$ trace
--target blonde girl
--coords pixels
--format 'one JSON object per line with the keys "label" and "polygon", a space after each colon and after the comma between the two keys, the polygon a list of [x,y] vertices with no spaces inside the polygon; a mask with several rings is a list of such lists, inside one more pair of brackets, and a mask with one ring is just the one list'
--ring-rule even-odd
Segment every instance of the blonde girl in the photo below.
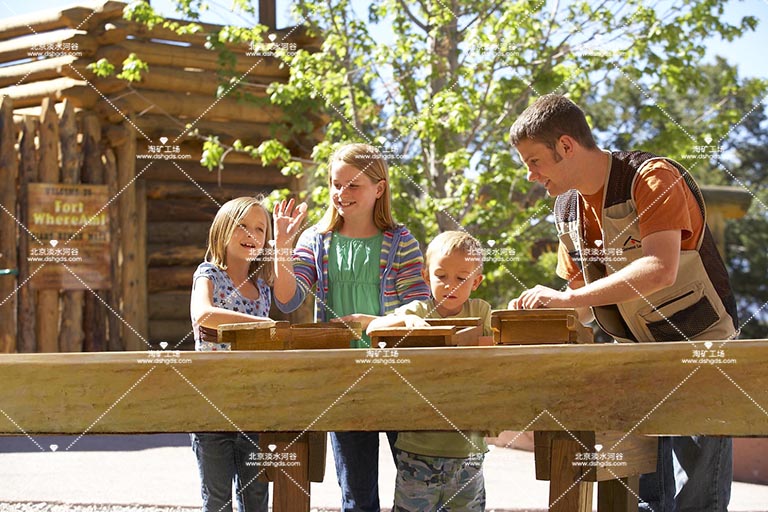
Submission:
{"label": "blonde girl", "polygon": [[[330,199],[326,212],[320,222],[302,233],[291,258],[275,258],[275,304],[286,313],[299,307],[309,292],[315,296],[315,316],[318,321],[362,322],[364,330],[373,318],[390,313],[400,306],[410,302],[429,298],[429,290],[421,275],[423,259],[418,243],[404,226],[396,224],[391,214],[389,176],[386,162],[378,150],[369,145],[355,143],[341,146],[333,154],[328,162]],[[340,432],[330,434],[342,496],[342,511],[378,511],[378,432]],[[275,240],[277,255],[290,251],[293,240],[306,217],[306,204],[294,206],[294,200],[280,202],[274,207]],[[370,342],[367,338],[351,342],[353,348],[367,347]],[[397,433],[388,433],[392,447]]]}
{"label": "blonde girl", "polygon": [[[273,265],[264,250],[272,236],[270,216],[260,198],[240,197],[227,202],[219,209],[210,227],[205,261],[199,265],[194,275],[190,309],[194,333],[196,350],[205,351],[230,350],[229,344],[218,344],[216,327],[223,323],[267,321],[271,303],[271,286],[273,279]],[[258,447],[258,433],[229,432],[225,433],[194,433],[190,434],[200,473],[203,512],[232,512],[232,489],[234,484],[240,512],[268,512],[268,489],[266,483],[258,482],[256,478],[260,470],[254,462]]]}

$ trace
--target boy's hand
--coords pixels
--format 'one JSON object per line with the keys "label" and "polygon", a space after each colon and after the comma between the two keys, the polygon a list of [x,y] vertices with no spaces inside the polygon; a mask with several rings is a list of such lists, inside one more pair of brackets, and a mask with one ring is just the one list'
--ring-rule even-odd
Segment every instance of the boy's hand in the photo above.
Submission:
{"label": "boy's hand", "polygon": [[573,307],[570,303],[569,294],[540,285],[538,285],[533,288],[525,291],[517,298],[510,301],[508,307],[510,309],[527,309],[550,308],[562,308]]}
{"label": "boy's hand", "polygon": [[295,202],[293,198],[287,201],[283,200],[276,204],[273,211],[274,233],[276,248],[292,247],[293,241],[307,216],[307,204],[302,202],[294,207]]}
{"label": "boy's hand", "polygon": [[404,318],[404,326],[411,329],[415,329],[425,327],[430,327],[430,324],[424,319],[418,316],[414,315],[406,315]]}

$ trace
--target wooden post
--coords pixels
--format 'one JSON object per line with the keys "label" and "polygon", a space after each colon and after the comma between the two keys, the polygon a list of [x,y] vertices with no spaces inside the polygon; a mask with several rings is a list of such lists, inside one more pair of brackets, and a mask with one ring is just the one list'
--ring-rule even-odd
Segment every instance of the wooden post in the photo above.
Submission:
{"label": "wooden post", "polygon": [[[112,311],[108,317],[108,351],[120,351],[125,350],[124,340],[121,336],[122,324],[118,313],[122,310],[120,298],[122,289],[122,275],[119,261],[120,253],[120,218],[117,207],[112,204],[109,209],[111,266],[112,280],[108,303]],[[108,197],[114,197],[117,193],[117,166],[114,152],[111,148],[107,148],[103,157],[105,180],[108,186]]]}
{"label": "wooden post", "polygon": [[141,338],[148,335],[147,323],[146,244],[145,226],[139,226],[145,217],[145,212],[138,209],[146,210],[146,198],[140,202],[139,189],[135,180],[136,172],[136,142],[135,135],[126,122],[124,126],[129,135],[117,149],[117,187],[119,192],[118,205],[120,232],[120,247],[122,271],[121,298],[123,306],[122,317],[127,325],[122,326],[124,345],[127,350],[146,350],[150,346]]}
{"label": "wooden post", "polygon": [[273,30],[276,29],[276,0],[259,0],[259,23],[268,27]]}
{"label": "wooden post", "polygon": [[[82,352],[84,335],[83,328],[83,318],[84,292],[80,290],[68,290],[61,293],[62,311],[58,345],[61,352]],[[77,141],[78,130],[73,106],[69,100],[65,100],[59,128],[61,144],[61,182],[68,184],[80,184],[80,153]],[[68,241],[61,241],[65,246]]]}
{"label": "wooden post", "polygon": [[613,480],[604,481],[598,482],[598,504],[597,508],[598,512],[638,512],[639,475],[636,475]]}
{"label": "wooden post", "polygon": [[549,503],[549,512],[592,512],[592,496],[593,484],[584,480],[584,472],[582,467],[575,466],[576,454],[583,451],[579,443],[572,439],[553,439],[552,444]]}
{"label": "wooden post", "polygon": [[[39,158],[38,177],[40,182],[55,183],[59,182],[59,135],[58,118],[54,108],[55,99],[47,98],[42,101],[39,134]],[[59,304],[59,290],[38,290],[37,297],[36,322],[37,347],[40,352],[58,352]]]}
{"label": "wooden post", "polygon": [[[20,237],[19,246],[19,252],[21,256],[19,260],[19,283],[25,283],[19,290],[18,327],[18,344],[19,352],[35,352],[37,348],[37,339],[35,326],[36,316],[36,294],[27,281],[31,273],[43,263],[35,263],[32,270],[28,259],[30,252],[30,245],[37,245],[25,231]],[[34,118],[25,116],[22,127],[22,134],[20,145],[21,161],[19,195],[19,218],[22,225],[28,225],[29,220],[27,214],[27,183],[38,181],[38,173],[35,146],[35,139],[38,121]]]}
{"label": "wooden post", "polygon": [[[84,336],[84,351],[102,351],[107,350],[107,325],[106,306],[109,302],[110,291],[102,290],[97,290],[92,293],[88,293],[85,297],[83,314],[85,331]],[[83,150],[82,179],[83,183],[100,184],[105,184],[105,169],[102,160],[101,129],[97,116],[88,113],[83,119],[82,127],[83,139],[82,146]],[[110,232],[110,248],[115,234]],[[108,208],[110,212],[116,210],[112,203]],[[107,197],[112,198],[114,193],[110,191]],[[110,218],[110,229],[115,229]]]}
{"label": "wooden post", "polygon": [[0,276],[0,322],[1,329],[0,334],[0,353],[9,353],[16,352],[17,312],[17,297],[16,292],[18,269],[17,240],[19,230],[15,220],[17,199],[16,186],[19,171],[15,148],[16,130],[14,125],[12,100],[7,96],[0,98],[0,179],[4,184],[0,189],[0,203],[5,211],[0,213],[0,268],[3,272]]}

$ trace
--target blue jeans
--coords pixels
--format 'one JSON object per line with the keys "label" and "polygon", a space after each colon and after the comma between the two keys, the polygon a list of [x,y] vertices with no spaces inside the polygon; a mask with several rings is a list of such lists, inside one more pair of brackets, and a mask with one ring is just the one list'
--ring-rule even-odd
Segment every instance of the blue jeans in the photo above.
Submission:
{"label": "blue jeans", "polygon": [[657,472],[641,476],[639,493],[641,500],[639,510],[645,512],[726,512],[730,497],[732,478],[732,439],[726,437],[684,436],[682,437],[659,437]]}
{"label": "blue jeans", "polygon": [[241,512],[268,512],[268,483],[256,481],[260,470],[256,462],[256,455],[251,455],[259,453],[257,433],[194,433],[190,434],[193,450],[196,455],[201,479],[201,488],[203,503],[202,512],[232,512],[232,486],[234,482],[238,507]]}
{"label": "blue jeans", "polygon": [[[330,438],[335,462],[338,481],[342,495],[342,512],[380,512],[380,507],[378,487],[379,432],[330,432]],[[387,434],[394,461],[396,450],[394,446],[398,433],[388,432]]]}

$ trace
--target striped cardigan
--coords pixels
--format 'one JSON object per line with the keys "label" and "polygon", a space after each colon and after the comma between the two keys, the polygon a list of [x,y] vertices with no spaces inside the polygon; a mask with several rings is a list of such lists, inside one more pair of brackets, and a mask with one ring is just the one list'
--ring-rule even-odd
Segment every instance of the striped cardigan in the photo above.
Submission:
{"label": "striped cardigan", "polygon": [[[417,241],[403,225],[390,230],[384,230],[380,261],[380,315],[390,314],[398,307],[415,300],[427,300],[430,296],[430,291],[422,277],[423,257]],[[275,298],[276,305],[283,313],[295,311],[304,301],[307,293],[317,283],[315,295],[315,321],[329,321],[325,307],[328,294],[328,256],[333,232],[321,233],[313,226],[302,233],[293,254],[293,265],[297,283],[296,291],[290,302],[282,303]]]}

